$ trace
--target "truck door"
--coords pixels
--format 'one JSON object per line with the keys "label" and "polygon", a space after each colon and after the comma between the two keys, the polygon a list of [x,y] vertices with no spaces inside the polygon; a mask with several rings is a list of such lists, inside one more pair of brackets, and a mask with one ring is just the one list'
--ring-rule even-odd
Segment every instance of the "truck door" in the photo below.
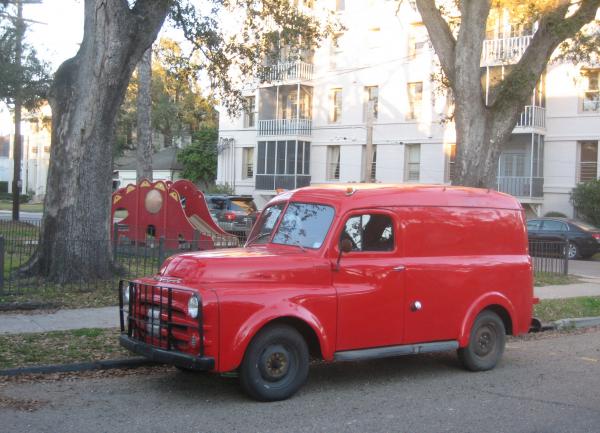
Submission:
{"label": "truck door", "polygon": [[392,212],[378,211],[365,213],[353,213],[346,216],[336,238],[338,243],[336,253],[339,253],[339,242],[345,238],[352,242],[352,251],[343,255],[339,263],[339,269],[333,272],[333,282],[338,298],[337,351],[394,345],[402,343],[403,321],[402,313],[403,299],[403,273],[398,258],[397,232],[399,227],[397,218]]}

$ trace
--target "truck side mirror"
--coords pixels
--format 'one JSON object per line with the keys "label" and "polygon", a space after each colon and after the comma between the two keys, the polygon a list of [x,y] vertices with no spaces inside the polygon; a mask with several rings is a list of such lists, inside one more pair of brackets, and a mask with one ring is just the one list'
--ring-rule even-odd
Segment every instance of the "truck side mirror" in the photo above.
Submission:
{"label": "truck side mirror", "polygon": [[336,271],[339,271],[340,259],[341,261],[342,254],[346,254],[352,251],[353,246],[351,240],[346,238],[346,239],[341,240],[340,244],[339,245],[339,254],[337,260],[336,267]]}

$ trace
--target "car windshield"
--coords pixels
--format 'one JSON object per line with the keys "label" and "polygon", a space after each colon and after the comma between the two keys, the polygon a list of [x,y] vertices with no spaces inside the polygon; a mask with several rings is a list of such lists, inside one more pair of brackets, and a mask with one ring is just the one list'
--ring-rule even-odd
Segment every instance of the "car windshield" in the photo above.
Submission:
{"label": "car windshield", "polygon": [[290,203],[286,210],[274,236],[272,242],[277,244],[296,245],[305,248],[317,249],[321,247],[327,233],[334,217],[334,210],[332,207],[318,204],[306,203]]}
{"label": "car windshield", "polygon": [[268,243],[272,232],[285,206],[285,202],[271,206],[263,211],[258,222],[253,230],[248,242],[248,244],[261,244]]}

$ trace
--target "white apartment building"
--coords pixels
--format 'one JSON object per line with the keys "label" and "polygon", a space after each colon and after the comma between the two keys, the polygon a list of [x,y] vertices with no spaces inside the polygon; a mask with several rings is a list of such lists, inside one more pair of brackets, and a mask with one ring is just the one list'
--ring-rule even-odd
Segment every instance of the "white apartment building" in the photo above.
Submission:
{"label": "white apartment building", "polygon": [[[368,106],[373,108],[373,151],[371,181],[387,183],[417,182],[450,185],[455,147],[454,124],[445,121],[450,105],[432,77],[439,69],[424,26],[412,2],[402,2],[397,14],[397,2],[384,0],[317,0],[304,2],[336,10],[345,30],[322,43],[321,47],[299,59],[284,59],[269,66],[245,94],[251,109],[238,118],[220,117],[218,183],[231,185],[237,194],[252,194],[260,207],[276,194],[276,189],[291,189],[312,184],[365,181]],[[600,65],[579,65],[550,63],[529,103],[524,109],[510,141],[500,155],[497,188],[518,197],[530,215],[542,215],[552,210],[574,216],[568,195],[577,182],[599,178],[600,102]],[[533,29],[517,31],[511,28],[506,17],[499,13],[484,42],[481,65],[485,72],[483,82],[486,87],[501,78],[505,70],[518,60],[530,42]]]}
{"label": "white apartment building", "polygon": [[[24,112],[21,124],[22,143],[21,174],[21,194],[32,194],[36,200],[41,200],[45,194],[48,169],[49,165],[51,136],[50,129],[50,107],[46,104],[34,115]],[[7,108],[3,107],[0,110],[0,192],[12,192],[12,187],[14,168],[14,118]]]}

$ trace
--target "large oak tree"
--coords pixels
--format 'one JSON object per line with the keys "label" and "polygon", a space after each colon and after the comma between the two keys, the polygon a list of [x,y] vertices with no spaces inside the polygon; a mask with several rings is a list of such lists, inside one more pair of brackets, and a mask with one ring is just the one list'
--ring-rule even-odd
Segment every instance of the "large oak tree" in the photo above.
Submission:
{"label": "large oak tree", "polygon": [[[479,187],[495,187],[497,181],[498,159],[503,146],[508,140],[516,124],[521,111],[531,97],[533,90],[551,58],[561,43],[572,38],[585,37],[579,33],[585,25],[593,21],[600,5],[600,0],[520,0],[458,0],[453,2],[430,0],[416,0],[416,4],[423,20],[455,101],[455,118],[457,150],[455,168],[455,184]],[[537,28],[528,47],[518,62],[508,70],[503,81],[492,87],[486,104],[485,92],[481,84],[482,70],[480,64],[488,17],[492,7],[507,8],[514,17],[523,21],[537,21]],[[586,40],[592,46],[598,37]],[[449,11],[454,6],[458,9],[455,14]],[[589,48],[579,47],[585,52]]]}
{"label": "large oak tree", "polygon": [[[267,36],[278,25],[283,26],[282,35],[291,43],[298,40],[311,45],[321,32],[321,27],[314,21],[290,8],[288,0],[136,0],[85,0],[84,36],[78,54],[61,65],[55,75],[50,94],[52,116],[51,156],[42,225],[38,250],[23,271],[40,275],[58,282],[107,277],[111,275],[113,268],[109,228],[113,145],[115,137],[115,121],[133,71],[156,38],[167,16],[178,24],[203,60],[206,74],[223,102],[234,111],[241,101],[240,84],[256,73],[261,59],[270,46]],[[224,9],[230,12],[230,24],[240,24],[231,35],[225,33],[218,23]]]}

